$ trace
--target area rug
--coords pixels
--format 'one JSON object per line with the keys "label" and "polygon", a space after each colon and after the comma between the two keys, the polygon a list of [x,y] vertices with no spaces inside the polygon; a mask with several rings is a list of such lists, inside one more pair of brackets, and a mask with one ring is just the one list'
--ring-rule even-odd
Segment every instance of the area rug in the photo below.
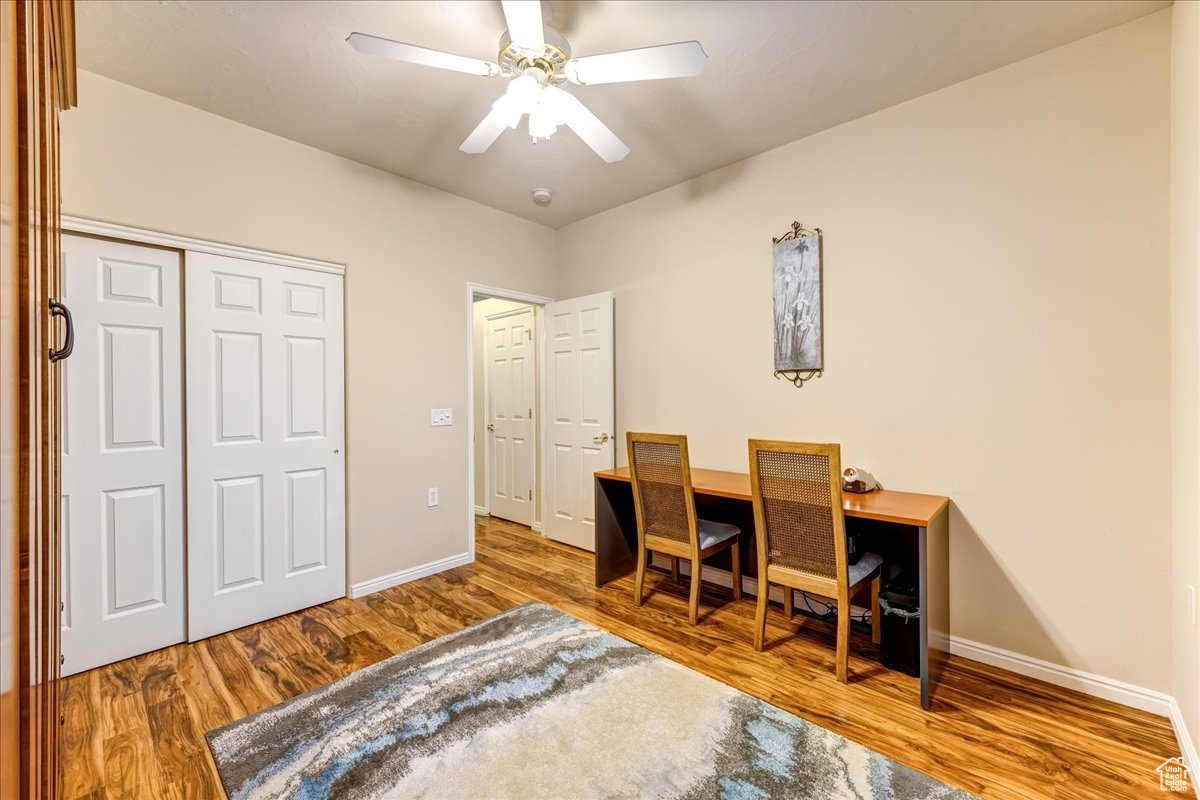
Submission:
{"label": "area rug", "polygon": [[972,797],[806,721],[545,605],[531,602],[206,734],[230,800],[433,798],[494,800],[624,798],[725,798],[731,800],[773,798],[901,800]]}

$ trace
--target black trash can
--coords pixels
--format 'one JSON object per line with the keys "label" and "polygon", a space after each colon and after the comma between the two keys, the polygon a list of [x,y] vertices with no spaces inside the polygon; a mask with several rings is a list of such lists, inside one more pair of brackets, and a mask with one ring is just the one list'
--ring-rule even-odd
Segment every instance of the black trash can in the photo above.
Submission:
{"label": "black trash can", "polygon": [[919,630],[920,622],[919,587],[915,571],[903,571],[889,582],[878,598],[880,607],[874,611],[882,615],[882,661],[887,668],[919,677]]}

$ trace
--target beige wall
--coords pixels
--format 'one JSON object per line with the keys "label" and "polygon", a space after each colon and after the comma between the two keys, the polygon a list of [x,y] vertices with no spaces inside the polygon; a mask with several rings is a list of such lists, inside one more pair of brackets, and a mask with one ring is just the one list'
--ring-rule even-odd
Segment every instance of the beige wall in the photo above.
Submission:
{"label": "beige wall", "polygon": [[[475,420],[466,420],[464,285],[469,281],[562,298],[611,288],[616,291],[618,426],[687,432],[696,464],[744,470],[746,436],[840,440],[845,463],[868,467],[889,486],[952,496],[953,632],[957,636],[1176,694],[1195,733],[1200,706],[1195,629],[1185,625],[1182,595],[1200,572],[1197,482],[1197,282],[1196,89],[1197,3],[1166,11],[777,149],[554,232],[441,192],[84,72],[80,106],[62,120],[66,213],[347,263],[348,487],[351,583],[361,582],[464,552],[468,501],[465,454],[483,409],[479,381]],[[826,375],[799,391],[771,377],[769,242],[795,219],[825,229]],[[429,407],[454,407],[454,427],[430,428]],[[1113,589],[1140,600],[1099,609],[1096,597]],[[441,507],[425,509],[425,487],[440,486]],[[1171,190],[1175,199],[1172,249],[1167,248]],[[1174,119],[1167,89],[1174,62]],[[1150,611],[1175,605],[1174,619]]]}
{"label": "beige wall", "polygon": [[[1191,622],[1187,590],[1189,585],[1200,591],[1200,2],[1177,2],[1172,8],[1171,132],[1172,136],[1171,223],[1172,414],[1173,520],[1174,539],[1172,592],[1173,596],[1174,693],[1193,742],[1200,744],[1200,629]],[[1200,770],[1200,764],[1192,764],[1193,770]]]}
{"label": "beige wall", "polygon": [[[1168,569],[1170,565],[1168,240],[1169,194],[1169,13],[1160,13],[754,157],[559,230],[559,297],[615,290],[618,428],[687,433],[694,464],[745,471],[747,436],[841,442],[843,463],[867,467],[889,488],[941,493],[952,497],[952,627],[954,635],[1162,691],[1171,688]],[[799,390],[772,377],[770,243],[795,220],[825,230],[826,375]]]}
{"label": "beige wall", "polygon": [[[85,72],[80,77],[80,106],[61,119],[65,213],[346,264],[349,580],[354,584],[466,552],[468,539],[467,453],[471,426],[467,416],[468,313],[465,287],[469,281],[551,296],[555,288],[555,234],[552,230],[483,206]],[[456,415],[453,427],[431,428],[430,407],[452,407]],[[440,488],[440,506],[426,509],[426,487]]]}
{"label": "beige wall", "polygon": [[[473,392],[474,476],[475,480],[474,503],[477,508],[486,506],[486,483],[485,479],[487,434],[485,427],[488,421],[485,404],[485,367],[486,317],[490,315],[528,306],[528,304],[495,298],[483,298],[473,303]],[[540,496],[540,439],[536,444],[537,461],[535,491]],[[541,308],[535,307],[535,326],[541,327]],[[535,381],[540,374],[540,359],[535,352]],[[534,420],[540,420],[540,392],[536,392],[539,404]],[[540,509],[540,500],[534,509]],[[540,516],[536,516],[535,521],[540,521]]]}

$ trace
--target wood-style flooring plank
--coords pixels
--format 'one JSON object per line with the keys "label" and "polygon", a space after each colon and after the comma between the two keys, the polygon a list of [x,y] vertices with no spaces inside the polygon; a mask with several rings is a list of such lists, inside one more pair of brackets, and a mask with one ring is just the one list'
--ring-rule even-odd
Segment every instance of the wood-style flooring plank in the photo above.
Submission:
{"label": "wood-style flooring plank", "polygon": [[60,792],[63,797],[72,798],[86,796],[103,787],[103,726],[97,721],[102,710],[96,690],[97,671],[92,670],[72,677],[64,682],[61,698],[61,713],[64,719],[60,750],[62,762]]}
{"label": "wood-style flooring plank", "polygon": [[545,539],[522,526],[482,517],[477,523],[476,562],[354,600],[344,598],[192,644],[176,646],[68,678],[64,683],[64,800],[220,798],[220,784],[203,733],[525,602],[542,601],[869,747],[893,759],[986,798],[1025,800],[1029,798],[1162,798],[1154,766],[1179,751],[1168,720],[952,656],[931,713],[919,709],[917,679],[884,669],[868,637],[853,636],[849,685],[834,678],[834,630],[827,624],[803,617],[787,620],[778,604],[769,613],[766,653],[753,650],[754,600],[733,601],[729,588],[703,585],[699,626],[687,623],[687,585],[656,569],[648,573],[646,604],[634,607],[629,577],[596,589],[591,554]]}

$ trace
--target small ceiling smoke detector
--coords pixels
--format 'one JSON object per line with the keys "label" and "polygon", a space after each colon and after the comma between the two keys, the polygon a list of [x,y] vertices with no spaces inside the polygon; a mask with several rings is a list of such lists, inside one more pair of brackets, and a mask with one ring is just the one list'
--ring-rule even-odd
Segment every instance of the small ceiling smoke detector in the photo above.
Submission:
{"label": "small ceiling smoke detector", "polygon": [[550,205],[552,200],[552,194],[550,190],[546,188],[537,188],[532,191],[532,200],[536,205],[545,207]]}

